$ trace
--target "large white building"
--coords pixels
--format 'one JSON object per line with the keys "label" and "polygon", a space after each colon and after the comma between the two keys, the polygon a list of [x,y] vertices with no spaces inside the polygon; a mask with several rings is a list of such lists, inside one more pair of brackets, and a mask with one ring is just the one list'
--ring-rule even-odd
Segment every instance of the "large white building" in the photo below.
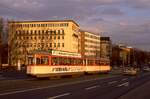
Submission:
{"label": "large white building", "polygon": [[53,20],[51,21],[17,21],[9,22],[9,42],[8,42],[10,47],[9,58],[11,65],[17,65],[18,61],[19,62],[22,64],[26,64],[27,62],[27,54],[35,50],[47,50],[52,49],[78,53],[79,51],[79,26],[75,21],[71,20]]}
{"label": "large white building", "polygon": [[83,57],[88,57],[93,58],[97,57],[95,58],[100,58],[100,35],[92,33],[92,32],[85,31],[81,31],[81,52]]}

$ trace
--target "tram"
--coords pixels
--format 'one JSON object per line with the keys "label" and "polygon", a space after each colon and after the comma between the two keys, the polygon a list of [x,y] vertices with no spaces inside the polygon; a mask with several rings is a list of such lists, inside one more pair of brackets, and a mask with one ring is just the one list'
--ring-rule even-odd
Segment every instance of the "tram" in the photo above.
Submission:
{"label": "tram", "polygon": [[27,74],[30,75],[37,77],[49,77],[56,76],[73,75],[77,75],[75,74],[81,75],[87,73],[95,73],[106,72],[106,73],[110,71],[111,67],[110,66],[110,61],[107,59],[100,59],[86,58],[82,58],[80,54],[76,53],[67,52],[56,50],[52,50],[48,52],[44,51],[36,51],[31,54],[28,55],[28,61],[27,70]]}

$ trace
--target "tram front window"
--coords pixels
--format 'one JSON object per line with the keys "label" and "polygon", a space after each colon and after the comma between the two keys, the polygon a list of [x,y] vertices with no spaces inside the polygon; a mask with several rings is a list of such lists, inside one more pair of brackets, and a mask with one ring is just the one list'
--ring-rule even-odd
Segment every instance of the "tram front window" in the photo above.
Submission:
{"label": "tram front window", "polygon": [[28,63],[29,65],[33,65],[34,63],[34,58],[33,57],[29,57],[28,59]]}

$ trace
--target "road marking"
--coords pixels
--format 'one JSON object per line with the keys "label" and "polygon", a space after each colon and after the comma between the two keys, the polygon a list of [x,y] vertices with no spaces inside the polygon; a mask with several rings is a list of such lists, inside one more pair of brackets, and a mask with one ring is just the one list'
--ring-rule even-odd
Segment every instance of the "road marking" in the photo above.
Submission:
{"label": "road marking", "polygon": [[70,95],[70,93],[63,93],[65,94],[56,95],[58,96],[49,97],[48,99],[54,99],[65,96]]}
{"label": "road marking", "polygon": [[124,78],[124,79],[121,80],[123,81],[128,80],[126,79],[128,78]]}
{"label": "road marking", "polygon": [[111,81],[113,82],[108,82],[108,84],[113,84],[119,81]]}
{"label": "road marking", "polygon": [[99,87],[99,85],[95,85],[97,86],[92,86],[84,89],[88,90],[93,89]]}
{"label": "road marking", "polygon": [[126,82],[124,83],[121,84],[117,86],[119,87],[124,86],[129,86],[129,82]]}
{"label": "road marking", "polygon": [[[42,87],[38,87],[29,89],[19,90],[9,92],[1,93],[0,92],[0,96],[8,95],[13,94],[27,92],[32,91],[45,89],[57,87],[68,85],[70,85],[82,83],[92,81],[105,79],[107,78],[93,78],[95,79],[90,79],[86,80],[78,81],[66,83],[64,83],[53,85]],[[108,76],[108,78],[109,78],[109,77]]]}

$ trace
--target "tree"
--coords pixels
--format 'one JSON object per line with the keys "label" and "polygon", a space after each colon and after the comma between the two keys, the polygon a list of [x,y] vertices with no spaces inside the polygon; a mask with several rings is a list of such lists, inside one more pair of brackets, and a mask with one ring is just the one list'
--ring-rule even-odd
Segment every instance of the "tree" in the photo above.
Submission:
{"label": "tree", "polygon": [[4,21],[2,17],[0,17],[0,68],[2,65],[2,48],[3,44],[2,40],[2,36],[4,28],[4,22],[2,21]]}
{"label": "tree", "polygon": [[8,26],[9,24],[8,29],[8,50],[9,60],[8,58],[9,62],[9,65],[13,65],[16,64],[16,60],[18,56],[17,53],[16,49],[17,41],[16,39],[15,39],[17,35],[16,35],[15,31],[16,29],[16,25],[14,20],[8,20]]}

